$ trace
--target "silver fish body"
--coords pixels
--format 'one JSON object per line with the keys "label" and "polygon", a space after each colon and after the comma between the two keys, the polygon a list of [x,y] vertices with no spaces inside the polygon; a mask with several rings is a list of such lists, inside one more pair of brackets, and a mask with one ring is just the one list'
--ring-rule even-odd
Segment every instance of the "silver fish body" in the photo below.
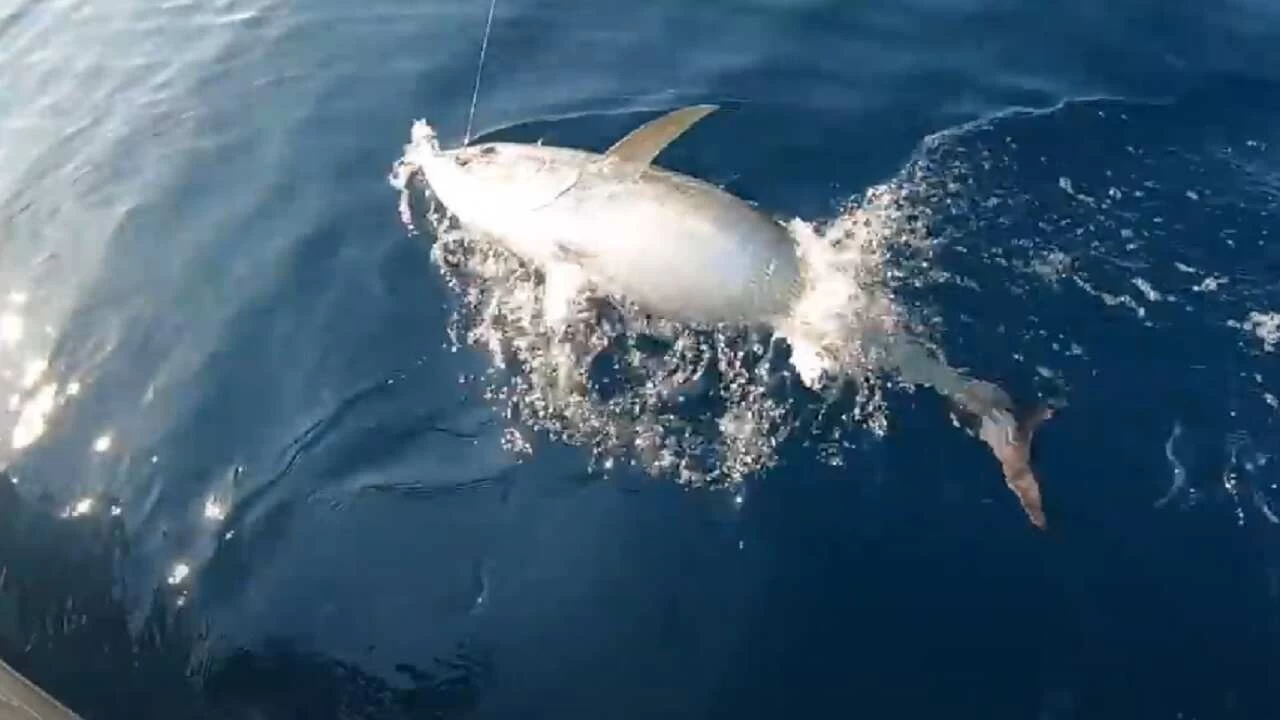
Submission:
{"label": "silver fish body", "polygon": [[802,280],[795,242],[781,225],[742,200],[709,183],[651,165],[639,169],[600,154],[574,149],[510,143],[486,143],[420,157],[417,162],[434,195],[467,230],[498,242],[511,251],[551,273],[570,266],[596,291],[625,298],[652,314],[680,321],[702,323],[768,322],[786,313],[800,291]]}
{"label": "silver fish body", "polygon": [[[792,323],[779,323],[792,313],[805,281],[796,244],[786,229],[744,201],[707,182],[651,164],[663,148],[716,107],[705,105],[678,109],[637,128],[603,154],[574,149],[512,143],[489,143],[442,151],[431,127],[419,121],[406,162],[419,171],[439,201],[471,232],[497,242],[542,270],[545,276],[544,318],[553,326],[566,318],[573,296],[587,288],[633,302],[651,314],[682,322],[762,324],[789,330],[793,366],[810,369],[823,367],[821,348]],[[952,400],[958,410],[979,422],[978,434],[1000,463],[1008,485],[1035,527],[1046,527],[1038,480],[1031,468],[1031,442],[1036,429],[1054,412],[1047,404],[1019,418],[1007,393],[992,384],[973,380],[934,357],[908,337],[890,336],[882,340],[882,365],[910,383],[931,386]],[[800,370],[806,384],[820,383],[822,374]]]}

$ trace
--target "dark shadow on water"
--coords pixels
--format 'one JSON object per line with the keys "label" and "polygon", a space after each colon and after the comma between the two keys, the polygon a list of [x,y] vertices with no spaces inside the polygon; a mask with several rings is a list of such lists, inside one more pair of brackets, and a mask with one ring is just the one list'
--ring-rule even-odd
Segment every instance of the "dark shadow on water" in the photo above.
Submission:
{"label": "dark shadow on water", "polygon": [[434,674],[409,665],[397,665],[396,669],[404,678],[404,686],[395,686],[378,677],[367,674],[355,665],[301,649],[286,640],[271,640],[262,651],[240,650],[221,660],[204,684],[206,706],[212,718],[304,718],[322,720],[344,718],[448,718],[461,716],[473,708],[478,696],[475,674],[483,667],[466,656],[465,650]]}
{"label": "dark shadow on water", "polygon": [[88,720],[160,718],[224,719],[449,718],[464,715],[476,705],[487,662],[467,648],[460,648],[428,670],[405,664],[396,665],[397,683],[369,673],[355,664],[305,649],[289,638],[269,638],[257,649],[237,648],[222,656],[209,657],[208,630],[180,604],[183,590],[168,585],[155,589],[146,612],[131,624],[128,592],[117,573],[130,551],[122,518],[110,513],[111,499],[96,499],[93,512],[66,518],[44,500],[25,499],[9,474],[0,470],[0,657]]}

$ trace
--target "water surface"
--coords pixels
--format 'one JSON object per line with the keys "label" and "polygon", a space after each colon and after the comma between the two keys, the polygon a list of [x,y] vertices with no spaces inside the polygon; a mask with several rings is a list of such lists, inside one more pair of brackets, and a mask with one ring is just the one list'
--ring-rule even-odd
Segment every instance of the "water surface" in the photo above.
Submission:
{"label": "water surface", "polygon": [[[501,404],[483,396],[490,359],[482,348],[454,348],[447,331],[461,300],[431,255],[432,233],[407,233],[386,177],[418,117],[431,120],[449,143],[462,138],[487,4],[480,2],[167,3],[0,0],[0,467],[0,655],[88,717],[771,717],[794,713],[874,717],[1271,718],[1280,710],[1272,680],[1280,671],[1280,329],[1280,252],[1274,238],[1280,194],[1280,12],[1269,2],[1086,3],[1060,8],[1009,2],[499,2],[475,120],[481,135],[602,149],[652,113],[694,101],[725,106],[662,156],[664,164],[721,183],[779,217],[828,223],[875,188],[897,189],[924,225],[929,257],[885,251],[895,300],[925,324],[950,361],[1027,399],[1055,393],[1070,403],[1042,432],[1036,452],[1052,529],[1042,534],[1027,525],[985,448],[953,427],[938,396],[885,386],[883,435],[852,427],[834,465],[820,438],[794,434],[772,449],[778,464],[728,491],[694,489],[620,465],[605,477],[591,469],[587,450],[525,430],[531,453],[511,453]],[[797,414],[817,404],[797,390],[781,397]]]}

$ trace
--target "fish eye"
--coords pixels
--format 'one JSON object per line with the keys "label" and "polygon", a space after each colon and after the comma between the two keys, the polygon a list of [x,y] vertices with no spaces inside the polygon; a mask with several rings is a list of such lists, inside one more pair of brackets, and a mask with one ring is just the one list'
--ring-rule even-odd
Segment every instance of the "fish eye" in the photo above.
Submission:
{"label": "fish eye", "polygon": [[479,153],[484,156],[489,156],[497,154],[497,148],[491,145],[484,145],[477,149]]}

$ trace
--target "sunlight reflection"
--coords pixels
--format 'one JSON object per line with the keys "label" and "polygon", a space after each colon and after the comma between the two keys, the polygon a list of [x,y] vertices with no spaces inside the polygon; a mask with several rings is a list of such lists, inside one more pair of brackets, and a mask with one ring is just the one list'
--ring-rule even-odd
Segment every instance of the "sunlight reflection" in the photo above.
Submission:
{"label": "sunlight reflection", "polygon": [[16,424],[12,432],[12,438],[11,445],[14,450],[20,450],[29,446],[45,432],[48,415],[52,412],[55,405],[56,395],[58,387],[53,383],[48,383],[40,388],[36,393],[22,408]]}
{"label": "sunlight reflection", "polygon": [[15,313],[7,312],[0,315],[0,344],[12,347],[17,345],[24,338],[24,322],[22,317]]}
{"label": "sunlight reflection", "polygon": [[[55,408],[66,403],[68,396],[78,393],[80,384],[68,385],[60,397],[60,384],[49,377],[48,342],[33,329],[37,327],[26,315],[32,311],[32,299],[26,290],[0,291],[0,391],[5,400],[1,407],[10,414],[2,431],[10,436],[10,449],[19,451],[29,447],[45,434]],[[48,335],[53,336],[52,328],[45,328]]]}
{"label": "sunlight reflection", "polygon": [[110,433],[105,433],[96,439],[93,444],[93,451],[99,453],[104,453],[110,450],[112,446],[113,440]]}
{"label": "sunlight reflection", "polygon": [[40,359],[28,360],[24,368],[22,376],[21,385],[23,389],[29,389],[35,386],[43,376],[47,368],[47,361]]}

